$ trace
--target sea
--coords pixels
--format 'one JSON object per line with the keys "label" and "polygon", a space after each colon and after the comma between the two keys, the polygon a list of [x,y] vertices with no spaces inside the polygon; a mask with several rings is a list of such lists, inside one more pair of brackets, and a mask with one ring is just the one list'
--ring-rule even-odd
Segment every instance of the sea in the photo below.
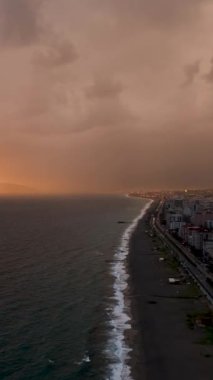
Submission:
{"label": "sea", "polygon": [[129,240],[134,229],[148,206],[147,200],[122,196],[74,196],[76,197],[38,198],[0,198],[0,380],[7,380],[103,380],[133,380],[129,360],[131,348],[125,333],[131,329],[131,318],[130,305],[127,299],[128,287],[128,269],[126,263],[129,247]]}

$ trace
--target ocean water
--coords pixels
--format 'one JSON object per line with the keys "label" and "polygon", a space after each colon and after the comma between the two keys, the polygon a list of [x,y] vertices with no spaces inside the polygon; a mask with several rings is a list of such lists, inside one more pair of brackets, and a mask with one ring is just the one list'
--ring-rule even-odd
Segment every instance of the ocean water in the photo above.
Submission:
{"label": "ocean water", "polygon": [[[131,349],[125,339],[125,331],[132,326],[125,296],[128,276],[125,261],[128,251],[129,238],[137,223],[137,218],[147,205],[145,200],[120,196],[104,196],[100,197],[83,197],[39,199],[0,199],[0,380],[38,380],[42,379],[79,380],[93,379],[98,380],[131,380],[131,370],[128,364],[128,359]],[[117,221],[126,221],[123,224]]]}

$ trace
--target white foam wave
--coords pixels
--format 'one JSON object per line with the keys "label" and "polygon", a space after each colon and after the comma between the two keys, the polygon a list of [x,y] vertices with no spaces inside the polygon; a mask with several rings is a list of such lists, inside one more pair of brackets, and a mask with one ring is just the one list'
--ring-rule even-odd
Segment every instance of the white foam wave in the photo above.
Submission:
{"label": "white foam wave", "polygon": [[127,362],[131,351],[131,349],[125,340],[125,331],[131,329],[131,320],[129,316],[129,311],[125,301],[125,291],[128,285],[127,281],[129,276],[126,270],[126,261],[129,251],[129,240],[139,221],[143,217],[153,201],[149,201],[142,210],[139,215],[135,218],[131,224],[125,231],[122,237],[120,246],[115,255],[111,270],[111,272],[114,278],[114,283],[113,287],[114,291],[114,305],[111,314],[111,319],[112,333],[108,342],[108,348],[107,352],[113,364],[110,365],[109,374],[106,380],[132,380],[131,374],[131,370]]}
{"label": "white foam wave", "polygon": [[85,363],[90,363],[91,361],[91,360],[88,354],[85,354],[81,361],[80,362],[76,362],[76,364],[81,365]]}

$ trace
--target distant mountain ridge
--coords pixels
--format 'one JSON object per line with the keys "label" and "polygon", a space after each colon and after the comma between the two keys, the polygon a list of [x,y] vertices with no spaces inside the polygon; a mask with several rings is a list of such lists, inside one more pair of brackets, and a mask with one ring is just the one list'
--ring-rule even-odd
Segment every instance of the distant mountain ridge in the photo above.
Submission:
{"label": "distant mountain ridge", "polygon": [[24,185],[11,183],[0,183],[0,195],[22,195],[32,194],[36,193],[35,189],[29,187]]}

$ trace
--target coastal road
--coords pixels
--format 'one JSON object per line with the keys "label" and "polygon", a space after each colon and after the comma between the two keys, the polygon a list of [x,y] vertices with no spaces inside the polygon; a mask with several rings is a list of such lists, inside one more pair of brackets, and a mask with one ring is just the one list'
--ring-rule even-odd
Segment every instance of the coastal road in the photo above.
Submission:
{"label": "coastal road", "polygon": [[159,216],[163,207],[163,202],[161,202],[160,206],[157,211],[158,211],[157,216],[152,218],[152,223],[153,227],[157,234],[160,238],[170,249],[177,256],[179,261],[181,265],[188,273],[193,279],[199,287],[202,292],[207,298],[213,308],[213,276],[205,270],[204,266],[201,265],[196,258],[176,241],[161,225],[159,220]]}
{"label": "coastal road", "polygon": [[151,215],[156,215],[156,205],[154,204],[139,223],[132,236],[130,243],[130,252],[128,258],[128,264],[130,277],[129,288],[131,298],[132,332],[128,338],[131,342],[130,346],[132,347],[131,362],[132,373],[135,380],[186,380],[190,379],[197,380],[210,380],[213,372],[213,346],[199,343],[206,338],[206,333],[203,328],[190,329],[187,322],[190,315],[195,315],[201,310],[206,310],[206,304],[205,300],[194,295],[192,288],[185,282],[173,287],[168,283],[168,278],[178,275],[176,270],[171,267],[160,262],[160,252],[156,252],[156,243],[147,231],[149,228]]}

